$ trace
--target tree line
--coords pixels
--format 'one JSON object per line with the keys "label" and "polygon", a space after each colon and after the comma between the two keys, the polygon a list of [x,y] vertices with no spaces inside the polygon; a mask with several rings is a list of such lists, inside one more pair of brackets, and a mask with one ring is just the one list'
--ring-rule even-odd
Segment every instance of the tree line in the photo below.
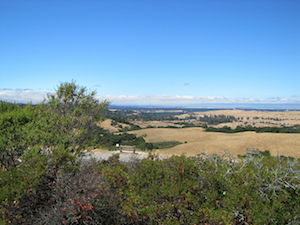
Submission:
{"label": "tree line", "polygon": [[233,129],[230,127],[226,126],[219,128],[214,127],[210,127],[206,128],[206,132],[217,132],[230,133],[234,133],[250,131],[254,131],[258,133],[262,133],[266,132],[273,133],[300,133],[300,126],[298,125],[297,125],[290,127],[254,127],[250,125],[244,127],[242,126],[237,126],[237,127]]}

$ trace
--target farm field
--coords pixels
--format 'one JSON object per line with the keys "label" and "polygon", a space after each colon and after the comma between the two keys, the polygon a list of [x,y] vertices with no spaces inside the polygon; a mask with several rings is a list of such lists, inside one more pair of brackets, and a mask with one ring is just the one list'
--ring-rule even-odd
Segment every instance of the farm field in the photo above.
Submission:
{"label": "farm field", "polygon": [[[220,128],[226,126],[233,128],[240,126],[244,127],[250,125],[254,127],[279,127],[300,125],[300,111],[266,111],[244,110],[211,110],[207,111],[178,111],[178,114],[174,114],[174,120],[170,119],[166,120],[130,120],[130,123],[138,126],[143,129],[130,131],[127,133],[136,134],[138,137],[143,136],[146,142],[156,142],[175,141],[183,143],[169,149],[157,150],[155,151],[161,155],[177,155],[184,154],[188,156],[193,156],[198,154],[202,151],[207,152],[210,154],[219,153],[226,151],[230,152],[236,156],[245,154],[247,148],[256,148],[262,151],[269,150],[273,156],[279,155],[290,156],[300,158],[300,133],[257,133],[253,131],[249,132],[232,133],[206,132],[204,128],[200,127],[178,128],[167,128],[170,127],[181,127],[180,123],[192,123],[197,126],[206,123],[196,119],[202,117],[212,117],[222,115],[235,117],[236,121],[224,123],[220,123],[216,125],[208,125],[208,127],[216,127]],[[112,119],[107,119],[99,125],[105,129],[117,134],[120,128],[128,126],[127,124],[117,123],[116,127],[111,125]],[[160,114],[171,112],[165,109],[165,111],[153,112]],[[140,114],[138,110],[133,113]],[[150,126],[153,128],[146,128]]]}
{"label": "farm field", "polygon": [[262,151],[269,150],[272,155],[277,155],[292,156],[296,158],[300,158],[300,134],[264,133],[247,132],[228,134],[229,133],[204,132],[203,128],[194,127],[194,128],[175,129],[169,128],[155,128],[138,130],[128,132],[136,134],[139,136],[145,135],[145,141],[150,142],[177,141],[184,143],[169,149],[159,150],[155,152],[164,155],[177,155],[184,154],[188,156],[193,156],[205,151],[209,153],[209,154],[220,153],[227,151],[237,156],[238,154],[243,155],[245,154],[247,148],[257,148]]}
{"label": "farm field", "polygon": [[[160,127],[174,126],[179,127],[181,126],[177,124],[181,122],[192,123],[198,125],[204,123],[199,119],[202,117],[226,116],[230,116],[235,117],[236,121],[226,123],[222,123],[215,125],[209,125],[215,127],[221,127],[226,126],[230,127],[234,129],[238,126],[245,126],[249,125],[257,127],[276,127],[289,126],[300,125],[300,111],[268,111],[246,110],[217,110],[199,111],[195,110],[191,111],[178,110],[178,114],[174,114],[173,120],[134,120],[130,122],[143,128],[147,128],[147,126]],[[159,111],[153,110],[152,113],[160,114],[162,115],[165,113],[174,113],[174,110],[161,110]],[[140,111],[136,110],[134,114],[139,115]]]}
{"label": "farm field", "polygon": [[247,111],[243,110],[213,110],[215,111],[203,112],[195,112],[195,116],[200,117],[206,115],[208,116],[213,115],[211,116],[217,115],[234,116],[235,118],[239,118],[239,122],[224,123],[216,125],[215,127],[219,127],[228,126],[232,128],[236,128],[237,126],[241,126],[250,125],[258,127],[264,127],[271,126],[269,127],[284,126],[292,126],[300,124],[300,111],[261,111],[251,110]]}

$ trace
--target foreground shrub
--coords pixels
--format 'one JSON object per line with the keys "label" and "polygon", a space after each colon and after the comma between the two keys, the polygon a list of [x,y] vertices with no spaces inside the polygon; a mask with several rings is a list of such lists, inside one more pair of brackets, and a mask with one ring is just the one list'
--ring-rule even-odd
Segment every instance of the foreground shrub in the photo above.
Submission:
{"label": "foreground shrub", "polygon": [[[9,220],[19,222],[24,214],[15,212],[13,207],[22,207],[22,212],[33,212],[26,222],[42,224],[197,224],[299,224],[300,206],[300,169],[298,161],[290,158],[274,157],[266,152],[256,156],[249,155],[239,159],[233,158],[230,154],[216,155],[202,154],[196,157],[176,156],[161,160],[154,154],[143,160],[133,159],[126,163],[120,162],[118,153],[107,160],[99,162],[92,161],[80,167],[71,167],[58,170],[54,180],[47,180],[37,179],[36,185],[31,186],[22,185],[20,181],[14,185],[20,185],[21,198],[13,198],[6,203],[4,195],[15,196],[6,188],[9,183],[9,177],[0,177],[6,181],[5,185],[0,187],[4,190],[1,203],[7,204],[5,210],[10,209]],[[35,203],[27,206],[22,203],[29,196],[38,197],[38,191],[45,194]],[[27,195],[29,186],[35,194]],[[17,177],[21,174],[14,174],[11,170],[12,176]],[[38,170],[43,171],[43,166]],[[13,199],[18,201],[14,204]]]}
{"label": "foreground shrub", "polygon": [[161,223],[166,224],[191,224],[195,223],[224,224],[247,224],[256,223],[261,224],[274,223],[287,224],[299,220],[298,216],[300,212],[299,197],[299,185],[300,179],[298,162],[294,160],[259,156],[255,157],[250,156],[239,162],[227,153],[221,156],[214,155],[210,156],[205,154],[190,159],[184,156],[174,156],[165,160],[159,160],[153,156],[139,163],[131,176],[136,195],[140,196],[139,201],[131,202],[135,208],[134,218],[136,222],[155,224]]}
{"label": "foreground shrub", "polygon": [[113,188],[112,186],[101,173],[101,170],[98,164],[94,162],[90,162],[89,164],[82,166],[79,170],[71,172],[63,172],[58,175],[56,180],[50,185],[52,190],[52,195],[49,201],[49,207],[45,210],[41,212],[37,220],[40,224],[115,224],[121,220],[121,211],[119,206],[120,202],[120,197],[117,189]]}

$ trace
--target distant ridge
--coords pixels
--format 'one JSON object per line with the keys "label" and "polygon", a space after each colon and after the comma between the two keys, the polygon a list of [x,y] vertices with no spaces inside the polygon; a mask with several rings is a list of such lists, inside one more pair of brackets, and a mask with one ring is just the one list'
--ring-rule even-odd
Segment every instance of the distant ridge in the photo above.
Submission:
{"label": "distant ridge", "polygon": [[186,109],[203,110],[257,110],[262,111],[260,110],[275,111],[300,111],[300,105],[299,103],[295,104],[290,103],[286,104],[260,104],[254,103],[250,104],[240,103],[201,103],[203,104],[185,105],[177,105],[179,106],[173,105],[110,105],[109,108],[114,109],[163,109],[176,110],[181,109],[188,110]]}

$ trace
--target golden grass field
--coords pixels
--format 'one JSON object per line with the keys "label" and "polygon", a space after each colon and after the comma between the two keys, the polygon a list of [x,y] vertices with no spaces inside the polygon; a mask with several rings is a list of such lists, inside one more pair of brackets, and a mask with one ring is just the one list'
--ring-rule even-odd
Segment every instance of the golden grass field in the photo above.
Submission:
{"label": "golden grass field", "polygon": [[257,148],[262,151],[269,150],[273,156],[279,154],[279,155],[292,156],[296,158],[300,158],[300,134],[292,134],[262,133],[248,132],[228,134],[229,133],[203,132],[203,128],[186,128],[182,129],[160,128],[153,128],[149,129],[145,129],[129,132],[132,133],[137,134],[137,136],[146,135],[145,140],[149,142],[176,141],[184,143],[169,149],[157,150],[156,153],[170,155],[174,154],[177,155],[184,154],[188,156],[194,156],[204,151],[208,152],[209,154],[229,152],[237,156],[238,154],[243,155],[245,154],[247,148]]}
{"label": "golden grass field", "polygon": [[[102,127],[112,133],[118,132],[119,130],[120,129],[114,126],[111,126],[111,124],[112,120],[110,119],[105,119],[104,121],[98,124],[101,128]],[[117,125],[122,125],[122,127],[129,127],[129,126],[125,124],[120,124],[120,123]]]}
{"label": "golden grass field", "polygon": [[[210,115],[220,115],[233,116],[236,118],[241,117],[239,118],[243,118],[241,122],[237,122],[221,124],[220,124],[215,127],[222,127],[226,125],[231,127],[234,128],[239,125],[245,125],[245,121],[249,124],[257,127],[278,126],[282,125],[289,126],[300,124],[300,111],[290,111],[292,112],[284,111],[286,112],[279,111],[281,112],[275,111],[259,111],[251,110],[253,111],[233,110],[219,110],[215,111],[212,111],[203,113],[203,112],[199,113],[201,112],[196,113],[197,117],[205,114]],[[274,120],[274,118],[278,118],[279,120],[278,121]],[[255,119],[253,118],[257,117],[260,119]]]}
{"label": "golden grass field", "polygon": [[[169,149],[159,150],[155,151],[161,155],[184,154],[188,156],[193,156],[205,151],[210,154],[219,153],[230,152],[235,155],[241,155],[245,154],[247,148],[257,148],[262,151],[269,150],[272,155],[277,155],[292,156],[296,158],[300,158],[300,134],[278,133],[257,133],[253,132],[231,133],[203,132],[203,129],[198,127],[194,127],[192,128],[177,129],[165,128],[154,128],[131,131],[130,133],[138,134],[136,136],[146,135],[145,140],[149,142],[176,141],[184,143]],[[217,111],[197,112],[193,115],[199,116],[210,115],[231,115],[237,117],[243,117],[242,122],[224,123],[215,126],[219,127],[228,126],[234,128],[239,125],[245,126],[245,123],[256,126],[279,126],[283,125],[290,126],[300,124],[300,111],[282,112],[258,111],[228,110],[215,110]],[[170,122],[158,121],[151,121],[145,122],[141,121],[137,121],[134,123],[144,128],[150,125],[157,127],[162,126],[175,125]],[[106,120],[100,125],[111,132],[115,132],[119,129],[110,126],[111,120]],[[278,118],[280,121],[275,121],[270,118]],[[189,115],[183,115],[180,117],[185,117]],[[261,119],[254,119],[254,117],[258,117]]]}

